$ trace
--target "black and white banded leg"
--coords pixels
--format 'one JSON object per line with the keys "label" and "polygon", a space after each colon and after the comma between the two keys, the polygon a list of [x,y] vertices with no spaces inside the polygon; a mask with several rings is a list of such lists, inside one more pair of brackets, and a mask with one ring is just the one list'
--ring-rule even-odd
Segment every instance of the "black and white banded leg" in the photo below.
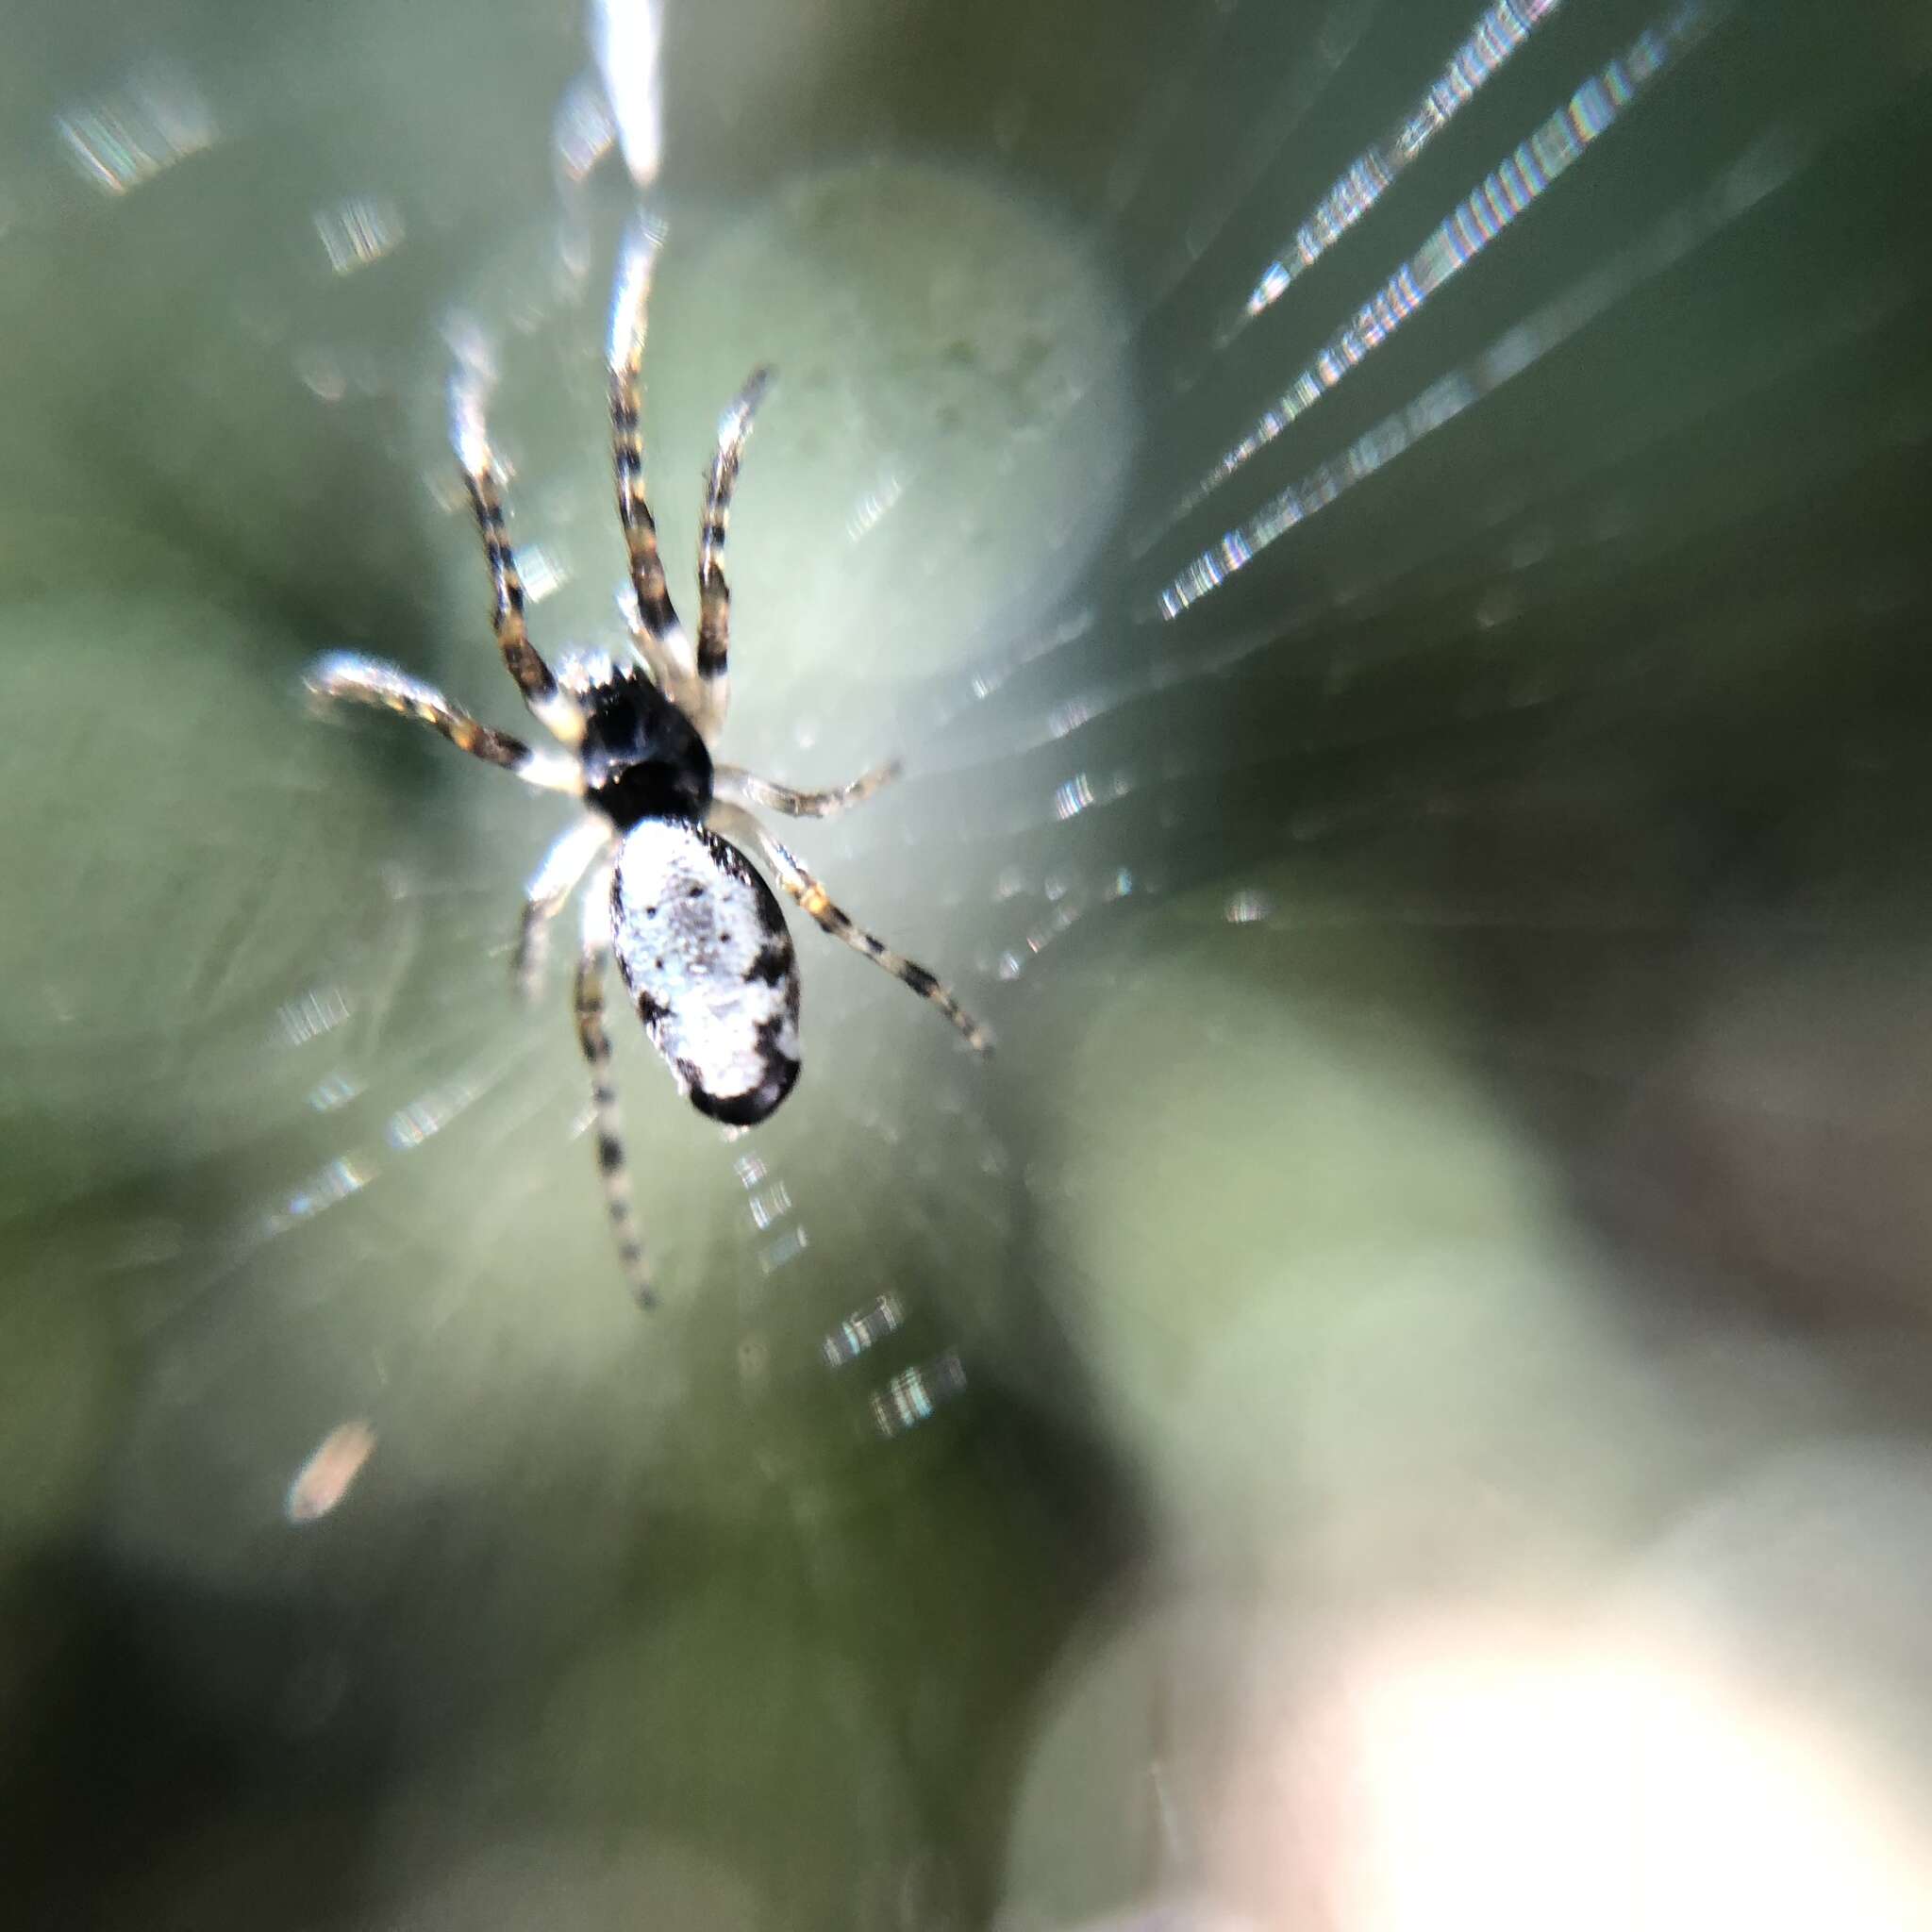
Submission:
{"label": "black and white banded leg", "polygon": [[615,288],[608,341],[609,404],[617,508],[627,549],[629,575],[635,608],[633,641],[659,690],[689,715],[692,715],[697,684],[695,654],[669,596],[655,525],[646,495],[641,431],[641,373],[650,289],[662,232],[640,215],[625,232]]}
{"label": "black and white banded leg", "polygon": [[708,745],[714,743],[724,724],[729,705],[728,662],[730,595],[722,562],[734,491],[755,412],[772,379],[769,368],[756,370],[720,419],[716,451],[708,477],[700,531],[698,575],[701,604],[696,654],[697,689],[692,720]]}
{"label": "black and white banded leg", "polygon": [[758,776],[741,767],[722,763],[714,768],[715,794],[729,803],[774,811],[794,818],[826,818],[864,802],[903,774],[903,764],[896,758],[883,763],[843,786],[815,791],[800,791]]}
{"label": "black and white banded leg", "polygon": [[485,363],[475,358],[460,362],[449,382],[451,441],[461,467],[491,579],[493,627],[505,663],[533,714],[566,746],[582,742],[584,719],[530,640],[525,615],[525,590],[508,537],[496,463],[487,435],[485,410],[490,376]]}
{"label": "black and white banded leg", "polygon": [[631,1181],[622,1141],[622,1122],[611,1068],[611,1048],[604,1019],[604,984],[611,956],[611,867],[605,864],[592,874],[584,903],[583,941],[575,980],[575,1013],[580,1046],[590,1071],[593,1106],[592,1134],[598,1168],[620,1257],[638,1305],[650,1309],[657,1303],[635,1218]]}
{"label": "black and white banded leg", "polygon": [[388,709],[426,724],[466,753],[510,772],[537,788],[581,796],[584,785],[581,764],[566,754],[533,751],[524,741],[484,724],[432,687],[382,661],[349,653],[329,653],[314,661],[304,675],[307,688],[315,699],[358,703]]}
{"label": "black and white banded leg", "polygon": [[615,836],[613,827],[601,817],[586,816],[556,840],[526,886],[512,958],[512,984],[526,1002],[536,995],[546,958],[550,925],[591,864],[608,851]]}
{"label": "black and white banded leg", "polygon": [[993,1044],[986,1029],[966,1011],[941,981],[928,970],[892,950],[833,903],[819,881],[748,812],[725,800],[714,800],[706,822],[721,836],[735,844],[758,850],[780,886],[821,928],[868,958],[940,1009],[976,1052],[990,1053]]}

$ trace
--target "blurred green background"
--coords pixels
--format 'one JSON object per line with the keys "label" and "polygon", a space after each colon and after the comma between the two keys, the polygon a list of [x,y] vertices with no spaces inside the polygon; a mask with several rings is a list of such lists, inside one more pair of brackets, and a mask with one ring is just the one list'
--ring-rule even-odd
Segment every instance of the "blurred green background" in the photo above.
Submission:
{"label": "blurred green background", "polygon": [[[731,1142],[683,1106],[622,1011],[617,1066],[661,1312],[628,1305],[598,1201],[562,959],[530,1011],[507,985],[517,895],[563,814],[394,719],[309,715],[298,674],[325,648],[387,656],[517,729],[441,419],[453,329],[487,331],[533,630],[547,648],[617,634],[601,346],[615,238],[641,193],[611,149],[585,16],[573,5],[167,4],[19,10],[0,90],[0,691],[8,708],[0,1076],[0,1879],[25,1924],[116,1926],[1379,1927],[1932,1924],[1932,1654],[1922,1627],[1932,1517],[1926,489],[1932,18],[1923,6],[1428,0],[666,8],[646,437],[675,593],[685,590],[715,414],[754,362],[776,364],[733,522],[735,761],[808,785],[903,754],[900,787],[791,841],[852,911],[949,978],[1001,1042],[984,1065],[888,980],[804,930],[806,1076],[775,1121]],[[335,1508],[291,1521],[290,1485],[345,1424],[375,1444]]]}

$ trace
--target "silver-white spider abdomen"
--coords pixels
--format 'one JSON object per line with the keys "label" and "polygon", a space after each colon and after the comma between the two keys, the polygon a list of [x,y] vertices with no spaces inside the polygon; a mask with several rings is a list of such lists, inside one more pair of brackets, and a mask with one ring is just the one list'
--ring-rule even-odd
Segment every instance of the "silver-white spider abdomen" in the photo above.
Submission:
{"label": "silver-white spider abdomen", "polygon": [[625,834],[612,882],[612,925],[615,955],[647,1031],[694,1107],[727,1124],[751,1125],[768,1117],[790,1092],[799,1072],[799,985],[793,950],[777,898],[744,857],[722,838],[686,820],[645,819]]}

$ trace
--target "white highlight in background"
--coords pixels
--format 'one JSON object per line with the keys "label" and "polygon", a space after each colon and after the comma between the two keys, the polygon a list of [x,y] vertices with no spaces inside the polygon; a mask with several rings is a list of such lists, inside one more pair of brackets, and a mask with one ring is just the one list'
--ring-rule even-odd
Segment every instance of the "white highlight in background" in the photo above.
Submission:
{"label": "white highlight in background", "polygon": [[661,75],[662,9],[658,0],[591,0],[589,32],[594,58],[627,171],[641,188],[654,181],[660,166],[662,143]]}

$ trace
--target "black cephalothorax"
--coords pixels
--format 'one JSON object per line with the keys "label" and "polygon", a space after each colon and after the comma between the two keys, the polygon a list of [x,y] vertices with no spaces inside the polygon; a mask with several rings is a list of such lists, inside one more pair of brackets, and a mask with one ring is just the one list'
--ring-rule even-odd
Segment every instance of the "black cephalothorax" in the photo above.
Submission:
{"label": "black cephalothorax", "polygon": [[680,819],[702,824],[713,801],[713,767],[710,754],[698,731],[682,711],[640,675],[632,672],[589,689],[580,750],[586,803],[604,814],[619,831],[626,831],[645,819]]}

